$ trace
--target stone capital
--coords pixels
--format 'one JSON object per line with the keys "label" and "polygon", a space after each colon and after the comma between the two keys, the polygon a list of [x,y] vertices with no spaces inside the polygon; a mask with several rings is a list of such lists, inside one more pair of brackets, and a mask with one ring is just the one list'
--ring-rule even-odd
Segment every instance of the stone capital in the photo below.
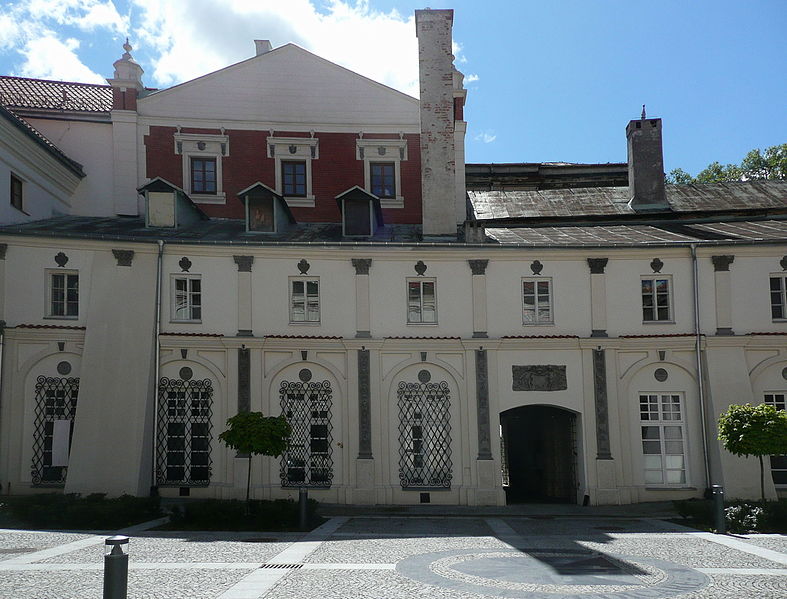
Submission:
{"label": "stone capital", "polygon": [[590,269],[591,274],[605,274],[605,269],[608,263],[608,258],[587,258],[587,262]]}
{"label": "stone capital", "polygon": [[734,255],[715,255],[710,257],[714,266],[714,271],[718,272],[723,271],[729,271],[730,267],[734,260]]}
{"label": "stone capital", "polygon": [[237,265],[238,269],[238,272],[252,272],[252,265],[254,261],[254,256],[250,256],[234,255],[233,259]]}
{"label": "stone capital", "polygon": [[488,259],[476,259],[472,260],[467,260],[473,275],[484,275],[489,261]]}
{"label": "stone capital", "polygon": [[355,269],[356,275],[368,275],[372,263],[372,259],[364,258],[357,259],[357,258],[351,259],[352,264]]}
{"label": "stone capital", "polygon": [[135,251],[132,250],[112,249],[112,252],[117,261],[117,266],[124,266],[131,267]]}

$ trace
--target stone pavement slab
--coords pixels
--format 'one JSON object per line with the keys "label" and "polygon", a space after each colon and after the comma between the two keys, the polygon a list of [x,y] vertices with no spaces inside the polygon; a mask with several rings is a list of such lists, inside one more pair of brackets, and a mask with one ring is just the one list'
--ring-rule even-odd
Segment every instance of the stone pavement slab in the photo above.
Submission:
{"label": "stone pavement slab", "polygon": [[[511,599],[656,599],[675,596],[684,599],[732,598],[739,599],[784,599],[787,595],[787,557],[785,537],[778,535],[721,536],[692,531],[653,519],[573,516],[551,517],[488,514],[484,517],[425,517],[422,513],[415,516],[336,516],[311,533],[182,533],[137,530],[130,539],[129,599],[185,598],[198,599],[293,599],[400,598],[481,599],[495,597]],[[102,597],[103,536],[52,532],[0,531],[0,548],[24,549],[0,561],[0,597],[18,599],[89,599]]]}

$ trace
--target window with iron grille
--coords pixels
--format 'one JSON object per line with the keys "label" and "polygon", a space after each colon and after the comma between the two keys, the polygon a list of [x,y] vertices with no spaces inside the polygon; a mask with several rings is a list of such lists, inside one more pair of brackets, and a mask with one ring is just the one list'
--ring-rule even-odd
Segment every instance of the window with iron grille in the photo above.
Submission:
{"label": "window with iron grille", "polygon": [[77,318],[79,311],[79,274],[75,271],[67,271],[59,270],[49,272],[49,297],[48,316],[56,318]]}
{"label": "window with iron grille", "polygon": [[527,325],[534,324],[549,324],[553,323],[551,280],[542,278],[522,278],[523,292],[523,324]]}
{"label": "window with iron grille", "polygon": [[433,324],[437,323],[436,312],[436,298],[435,291],[436,283],[434,279],[413,279],[407,281],[408,291],[408,305],[407,320],[408,324],[423,324],[421,323]]}
{"label": "window with iron grille", "polygon": [[20,211],[24,211],[23,190],[23,181],[12,174],[10,176],[10,205]]}
{"label": "window with iron grille", "polygon": [[643,316],[643,322],[669,322],[673,320],[671,308],[671,282],[669,278],[663,277],[657,278],[641,278],[641,289]]}
{"label": "window with iron grille", "polygon": [[73,423],[76,413],[79,385],[79,378],[51,377],[39,376],[36,381],[35,390],[35,417],[31,477],[33,486],[64,485],[66,478],[71,441],[73,430]]}
{"label": "window with iron grille", "polygon": [[370,163],[370,179],[371,193],[380,198],[396,198],[395,171],[395,165],[392,161],[388,163]]}
{"label": "window with iron grille", "polygon": [[169,379],[164,377],[159,380],[158,394],[157,471],[156,476],[158,485],[189,486],[207,486],[210,481],[212,460],[211,456],[213,387],[209,379],[197,380]]}
{"label": "window with iron grille", "polygon": [[770,299],[772,320],[782,320],[787,319],[787,275],[776,275],[770,277]]}
{"label": "window with iron grille", "polygon": [[642,446],[644,458],[644,478],[646,484],[659,485],[685,485],[687,481],[685,457],[685,442],[683,412],[681,394],[639,394]]}
{"label": "window with iron grille", "polygon": [[312,279],[294,278],[290,280],[290,323],[302,323],[306,322],[315,323],[320,323],[319,279]]}
{"label": "window with iron grille", "polygon": [[173,278],[173,292],[172,321],[201,321],[201,280],[199,276],[178,276]]}
{"label": "window with iron grille", "polygon": [[[770,457],[771,474],[774,484],[780,487],[787,487],[787,455],[775,455]],[[778,410],[783,410],[787,409],[787,392],[780,391],[774,392],[769,392],[764,393],[764,403],[773,406]]]}
{"label": "window with iron grille", "polygon": [[279,389],[281,410],[291,428],[291,434],[281,459],[280,472],[282,487],[301,487],[326,488],[331,486],[333,477],[331,409],[332,405],[332,390],[330,381],[325,380],[321,382],[304,382],[282,381]]}
{"label": "window with iron grille", "polygon": [[307,196],[306,161],[281,161],[282,177],[282,195],[286,196],[303,197]]}
{"label": "window with iron grille", "polygon": [[446,381],[438,383],[424,382],[399,382],[397,393],[399,416],[399,477],[402,488],[450,488],[452,476],[450,411],[450,390]]}
{"label": "window with iron grille", "polygon": [[217,181],[216,158],[203,158],[191,157],[191,192],[194,194],[217,194]]}

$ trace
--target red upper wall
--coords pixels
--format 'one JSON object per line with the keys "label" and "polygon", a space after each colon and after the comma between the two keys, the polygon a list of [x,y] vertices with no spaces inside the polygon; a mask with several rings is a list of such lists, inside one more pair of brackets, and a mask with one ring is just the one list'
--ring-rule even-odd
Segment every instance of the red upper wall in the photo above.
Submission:
{"label": "red upper wall", "polygon": [[[316,205],[312,208],[293,207],[292,212],[298,222],[342,222],[335,197],[353,186],[364,187],[363,160],[356,160],[356,133],[322,133],[316,132],[315,136],[319,141],[319,158],[312,160],[312,189]],[[223,187],[226,197],[226,205],[199,204],[205,213],[212,217],[231,218],[245,218],[244,207],[236,193],[258,181],[275,189],[275,159],[267,157],[268,131],[225,130],[224,134],[229,137],[229,155],[222,157]],[[383,209],[385,223],[417,224],[421,222],[421,194],[420,143],[418,134],[409,134],[404,136],[407,141],[407,160],[401,162],[401,193],[404,198],[404,209]],[[158,176],[184,188],[182,156],[175,154],[174,127],[151,126],[149,135],[145,136],[146,156],[146,177],[151,178]],[[181,128],[182,133],[221,134],[218,129]],[[309,133],[277,131],[275,137],[309,137]],[[399,134],[370,135],[366,137],[399,139]]]}

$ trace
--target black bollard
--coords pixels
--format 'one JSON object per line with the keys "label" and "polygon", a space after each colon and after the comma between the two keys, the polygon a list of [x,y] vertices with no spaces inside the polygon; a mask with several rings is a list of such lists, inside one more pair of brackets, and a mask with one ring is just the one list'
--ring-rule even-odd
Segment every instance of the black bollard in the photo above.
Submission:
{"label": "black bollard", "polygon": [[306,489],[300,487],[299,492],[299,526],[300,530],[305,531],[308,529],[308,514],[307,509],[308,493]]}
{"label": "black bollard", "polygon": [[129,538],[121,535],[116,535],[105,540],[104,574],[103,593],[103,599],[127,599],[128,573],[128,546]]}
{"label": "black bollard", "polygon": [[714,516],[716,533],[721,534],[726,534],[726,525],[724,509],[724,493],[722,485],[713,485],[711,486],[714,503]]}

